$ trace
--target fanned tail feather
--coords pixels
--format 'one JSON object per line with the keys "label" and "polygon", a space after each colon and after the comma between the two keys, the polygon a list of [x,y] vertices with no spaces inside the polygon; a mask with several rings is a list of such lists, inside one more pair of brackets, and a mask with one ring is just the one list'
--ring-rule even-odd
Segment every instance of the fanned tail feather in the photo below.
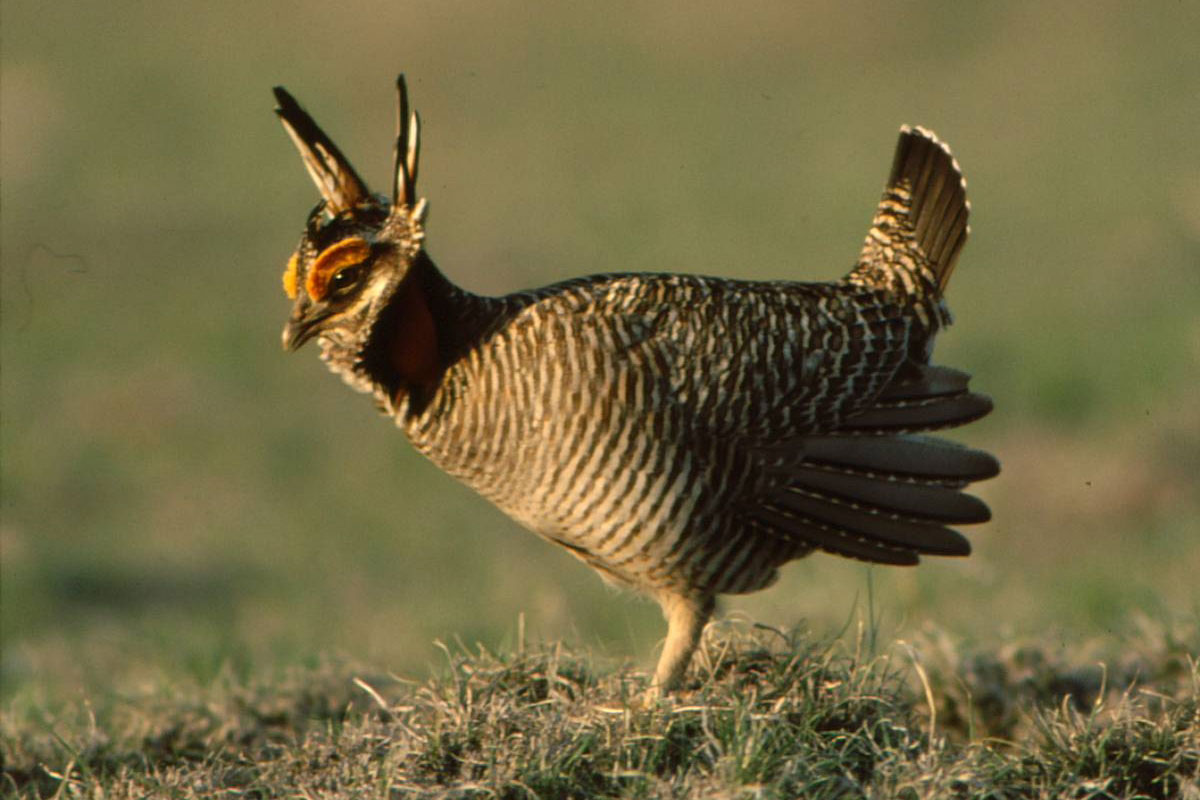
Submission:
{"label": "fanned tail feather", "polygon": [[966,186],[961,170],[947,147],[932,131],[919,127],[902,126],[888,185],[889,191],[897,187],[908,188],[908,222],[914,234],[916,243],[928,260],[937,276],[939,290],[944,290],[969,234],[968,222],[970,206],[966,198]]}
{"label": "fanned tail feather", "polygon": [[874,403],[844,422],[839,430],[846,433],[867,434],[888,434],[925,431],[961,426],[984,416],[992,410],[993,404],[987,396],[969,392],[968,387],[969,375],[951,368],[920,365],[910,368],[910,374],[895,380],[881,393]]}
{"label": "fanned tail feather", "polygon": [[775,534],[844,556],[888,564],[916,564],[920,555],[968,555],[970,543],[949,525],[974,524],[990,520],[990,510],[981,500],[962,491],[970,483],[995,476],[1000,471],[998,462],[991,454],[919,432],[965,424],[991,410],[989,398],[967,391],[968,375],[948,368],[922,367],[908,380],[898,382],[882,394],[878,402],[831,433],[807,437],[793,445],[802,459],[787,471],[786,485],[754,510],[755,519]]}
{"label": "fanned tail feather", "polygon": [[[961,170],[945,144],[932,132],[919,127],[902,126],[891,172],[851,279],[863,283],[905,292],[923,291],[926,285],[940,296],[944,291],[969,233],[968,221],[970,209]],[[896,279],[897,271],[915,273],[923,280],[914,285],[911,279]]]}

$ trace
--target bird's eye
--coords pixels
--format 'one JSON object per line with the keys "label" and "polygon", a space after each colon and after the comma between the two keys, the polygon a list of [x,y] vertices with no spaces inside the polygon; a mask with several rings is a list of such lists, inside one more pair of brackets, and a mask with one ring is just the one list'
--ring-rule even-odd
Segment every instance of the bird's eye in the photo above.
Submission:
{"label": "bird's eye", "polygon": [[362,265],[354,265],[340,270],[335,273],[330,280],[330,289],[333,294],[342,294],[348,291],[358,283],[362,269]]}

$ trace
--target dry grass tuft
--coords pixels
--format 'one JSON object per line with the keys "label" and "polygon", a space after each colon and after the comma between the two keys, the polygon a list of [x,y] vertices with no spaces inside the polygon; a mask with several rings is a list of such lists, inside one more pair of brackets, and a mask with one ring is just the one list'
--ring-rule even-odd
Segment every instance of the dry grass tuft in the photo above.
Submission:
{"label": "dry grass tuft", "polygon": [[663,702],[646,699],[646,676],[627,667],[610,669],[557,645],[510,653],[443,647],[445,662],[432,678],[420,683],[346,663],[327,662],[278,676],[242,679],[226,669],[207,685],[156,686],[140,697],[96,697],[52,709],[15,697],[6,710],[3,726],[4,786],[18,797],[568,797],[722,797],[745,796],[866,797],[1200,797],[1200,716],[1195,632],[1145,623],[1138,644],[1107,668],[1057,655],[1036,643],[967,653],[940,631],[873,655],[867,637],[833,644],[735,624],[711,627],[690,687]]}

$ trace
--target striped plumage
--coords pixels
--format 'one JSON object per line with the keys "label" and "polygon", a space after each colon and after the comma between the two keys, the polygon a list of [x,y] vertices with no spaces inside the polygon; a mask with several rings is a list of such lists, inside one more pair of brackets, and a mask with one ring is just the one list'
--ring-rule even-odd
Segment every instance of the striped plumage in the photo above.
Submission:
{"label": "striped plumage", "polygon": [[357,389],[371,393],[422,453],[533,531],[565,547],[614,583],[650,593],[662,604],[670,626],[654,684],[664,689],[679,683],[717,594],[754,591],[772,583],[779,565],[817,549],[885,564],[915,564],[921,554],[966,555],[970,545],[948,525],[986,521],[987,506],[960,490],[999,471],[993,457],[926,434],[978,419],[992,408],[988,398],[969,392],[965,373],[929,364],[935,333],[950,320],[941,295],[968,233],[964,181],[947,148],[926,130],[903,128],[889,181],[855,268],[839,282],[754,282],[669,274],[605,274],[497,298],[474,295],[452,284],[423,249],[425,202],[415,196],[418,128],[401,79],[396,174],[391,198],[372,196],[345,158],[287,93],[277,88],[278,111],[323,195],[283,279],[295,304],[283,337],[289,350],[316,336],[327,364]]}

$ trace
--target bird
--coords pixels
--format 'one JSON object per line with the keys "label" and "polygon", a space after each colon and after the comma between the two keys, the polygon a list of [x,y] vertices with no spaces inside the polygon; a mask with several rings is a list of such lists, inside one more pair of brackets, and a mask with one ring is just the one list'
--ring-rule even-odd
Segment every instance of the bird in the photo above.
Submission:
{"label": "bird", "polygon": [[952,320],[943,295],[969,233],[965,179],[949,149],[931,130],[902,126],[889,176],[858,257],[843,278],[830,281],[741,280],[664,272],[620,272],[573,278],[542,288],[489,297],[460,287],[436,266],[425,244],[428,201],[417,193],[421,125],[402,74],[396,81],[397,121],[391,195],[373,194],[336,145],[283,87],[275,87],[276,110],[320,194],[282,277],[291,306],[281,339],[287,352],[315,339],[327,367],[355,389],[369,395],[419,452],[525,527],[577,557],[610,583],[651,597],[661,605],[668,629],[649,689],[660,694],[680,689],[718,595],[751,593],[773,584],[783,564],[819,551],[874,563],[913,566],[922,555],[966,556],[971,544],[955,527],[989,521],[989,506],[963,489],[1000,472],[996,457],[936,434],[988,415],[993,401],[971,390],[967,372],[931,363],[935,335]]}

